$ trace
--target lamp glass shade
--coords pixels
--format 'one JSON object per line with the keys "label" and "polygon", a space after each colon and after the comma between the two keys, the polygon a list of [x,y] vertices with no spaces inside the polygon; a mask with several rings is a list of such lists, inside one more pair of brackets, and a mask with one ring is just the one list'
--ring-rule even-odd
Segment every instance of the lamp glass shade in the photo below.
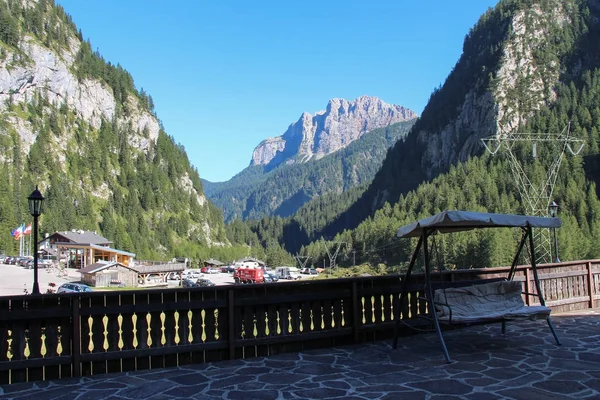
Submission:
{"label": "lamp glass shade", "polygon": [[558,205],[554,200],[548,207],[549,211],[551,217],[556,217],[559,206]]}
{"label": "lamp glass shade", "polygon": [[29,204],[29,211],[32,216],[37,216],[41,215],[43,209],[43,205],[44,197],[37,187],[31,194],[28,198]]}

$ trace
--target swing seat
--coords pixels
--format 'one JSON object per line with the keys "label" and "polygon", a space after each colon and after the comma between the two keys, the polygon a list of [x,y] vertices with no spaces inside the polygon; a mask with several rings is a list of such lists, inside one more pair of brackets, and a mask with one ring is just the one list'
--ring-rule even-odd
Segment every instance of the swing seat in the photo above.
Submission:
{"label": "swing seat", "polygon": [[526,306],[523,300],[521,282],[515,281],[498,281],[494,282],[462,287],[457,287],[434,290],[434,303],[439,322],[456,323],[473,323],[510,320],[517,319],[529,319],[533,320],[548,317],[550,313],[550,308],[543,306]]}

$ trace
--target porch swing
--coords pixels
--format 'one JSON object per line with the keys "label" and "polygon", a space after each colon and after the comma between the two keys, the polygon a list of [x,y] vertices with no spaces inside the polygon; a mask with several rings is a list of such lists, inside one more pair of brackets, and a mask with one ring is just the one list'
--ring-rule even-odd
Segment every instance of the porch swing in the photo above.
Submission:
{"label": "porch swing", "polygon": [[[446,360],[449,364],[451,360],[445,343],[440,324],[464,324],[501,322],[504,334],[506,321],[520,319],[538,319],[545,318],[556,343],[561,344],[550,318],[550,308],[546,307],[538,276],[533,239],[533,228],[556,228],[561,226],[560,218],[533,217],[529,216],[461,211],[445,211],[398,229],[397,236],[401,238],[420,237],[411,259],[403,283],[403,287],[398,304],[394,309],[396,322],[393,348],[397,349],[399,328],[402,323],[400,312],[403,308],[412,271],[420,250],[423,249],[425,276],[425,299],[429,315],[439,339]],[[522,229],[522,236],[510,270],[506,280],[483,280],[479,282],[469,281],[467,285],[458,286],[454,284],[448,288],[444,287],[434,290],[432,286],[431,273],[429,239],[435,233],[441,234],[485,228],[500,228],[513,227]],[[524,293],[521,282],[513,280],[520,255],[527,242],[529,246],[531,265],[536,289],[536,293]],[[527,306],[523,301],[522,294],[532,296],[539,298],[540,306]]]}

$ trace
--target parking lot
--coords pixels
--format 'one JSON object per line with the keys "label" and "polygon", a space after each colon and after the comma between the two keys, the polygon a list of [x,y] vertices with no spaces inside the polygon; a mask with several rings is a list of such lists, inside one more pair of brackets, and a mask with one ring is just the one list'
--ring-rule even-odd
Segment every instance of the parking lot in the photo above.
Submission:
{"label": "parking lot", "polygon": [[[33,269],[26,269],[17,265],[12,265],[0,264],[1,277],[0,282],[0,296],[15,295],[25,294],[25,289],[30,294],[33,286],[33,278],[34,274]],[[57,287],[66,282],[80,280],[80,274],[75,270],[67,270],[67,276],[58,276],[58,269],[52,269],[38,268],[38,284],[41,293],[45,293],[49,287],[49,283],[55,283]]]}
{"label": "parking lot", "polygon": [[[33,278],[34,274],[32,269],[26,269],[17,265],[0,264],[1,275],[0,284],[0,296],[16,295],[20,295],[31,292],[33,284]],[[66,282],[78,282],[81,278],[78,270],[72,269],[67,269],[67,276],[59,276],[59,271],[55,269],[38,268],[38,281],[40,292],[45,293],[50,288],[49,283],[55,283],[54,289]],[[230,273],[219,273],[210,274],[201,274],[201,278],[208,279],[217,285],[230,285],[234,284],[233,275]],[[176,287],[180,284],[176,279],[168,282],[168,287]],[[302,279],[309,279],[313,276],[306,275],[302,275]],[[102,288],[94,288],[94,290],[102,290]]]}

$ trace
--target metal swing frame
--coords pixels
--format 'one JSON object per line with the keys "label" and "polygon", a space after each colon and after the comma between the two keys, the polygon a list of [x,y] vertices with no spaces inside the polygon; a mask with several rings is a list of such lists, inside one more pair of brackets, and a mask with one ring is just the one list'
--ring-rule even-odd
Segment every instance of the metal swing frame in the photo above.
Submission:
{"label": "metal swing frame", "polygon": [[[531,265],[537,293],[524,293],[524,294],[538,297],[541,305],[545,307],[545,303],[538,275],[534,244],[533,228],[545,228],[558,227],[562,224],[559,218],[532,217],[527,216],[469,212],[461,211],[446,211],[413,224],[405,226],[398,231],[398,237],[420,237],[413,253],[403,282],[402,289],[398,303],[395,308],[395,317],[396,321],[393,348],[397,349],[399,330],[402,323],[400,314],[406,300],[408,286],[413,268],[419,255],[419,250],[423,249],[426,288],[425,293],[428,310],[442,347],[445,359],[448,363],[452,362],[443,336],[434,302],[434,292],[432,287],[430,259],[429,237],[437,232],[447,233],[481,228],[500,227],[519,227],[523,233],[515,256],[508,275],[507,280],[513,280],[520,255],[527,242],[529,245]],[[557,344],[561,344],[549,314],[545,319]],[[506,318],[495,318],[485,323],[502,322],[502,333],[505,333]]]}

